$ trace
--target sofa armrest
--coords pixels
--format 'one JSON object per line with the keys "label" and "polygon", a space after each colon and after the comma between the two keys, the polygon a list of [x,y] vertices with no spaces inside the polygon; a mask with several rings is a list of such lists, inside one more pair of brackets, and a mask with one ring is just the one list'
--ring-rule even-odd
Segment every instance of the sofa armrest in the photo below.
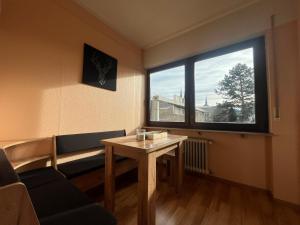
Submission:
{"label": "sofa armrest", "polygon": [[19,182],[0,187],[0,212],[1,224],[20,225],[40,225],[36,214],[26,188],[23,183]]}

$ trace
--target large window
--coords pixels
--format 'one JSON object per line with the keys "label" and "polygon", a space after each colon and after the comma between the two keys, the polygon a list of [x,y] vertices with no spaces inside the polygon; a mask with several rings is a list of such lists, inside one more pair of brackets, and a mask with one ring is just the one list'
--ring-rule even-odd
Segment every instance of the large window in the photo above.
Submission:
{"label": "large window", "polygon": [[268,132],[268,111],[265,56],[265,50],[264,37],[258,38],[199,55],[166,65],[148,70],[148,99],[147,104],[148,114],[147,119],[148,125],[155,126],[166,126],[218,130],[246,131],[261,132]]}

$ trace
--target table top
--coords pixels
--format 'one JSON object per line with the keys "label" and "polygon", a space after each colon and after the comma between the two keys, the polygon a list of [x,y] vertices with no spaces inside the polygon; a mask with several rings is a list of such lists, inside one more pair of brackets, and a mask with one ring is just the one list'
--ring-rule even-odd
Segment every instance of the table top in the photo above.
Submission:
{"label": "table top", "polygon": [[154,140],[148,140],[140,141],[136,140],[136,135],[122,137],[107,139],[102,140],[101,142],[105,145],[110,145],[116,147],[120,146],[121,147],[125,147],[129,149],[138,150],[143,150],[148,153],[154,151],[161,149],[165,147],[173,145],[179,142],[187,139],[187,136],[175,135],[167,134],[169,135],[165,138],[158,139]]}

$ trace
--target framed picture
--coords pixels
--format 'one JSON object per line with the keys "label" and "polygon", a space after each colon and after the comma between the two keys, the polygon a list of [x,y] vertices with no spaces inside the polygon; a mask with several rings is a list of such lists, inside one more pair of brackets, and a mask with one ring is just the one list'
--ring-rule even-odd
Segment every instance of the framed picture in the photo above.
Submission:
{"label": "framed picture", "polygon": [[107,89],[107,90],[116,91],[117,69],[117,59],[114,58],[106,54],[87,44],[84,44],[84,54],[83,71],[83,75],[82,82],[85,84],[100,88]]}

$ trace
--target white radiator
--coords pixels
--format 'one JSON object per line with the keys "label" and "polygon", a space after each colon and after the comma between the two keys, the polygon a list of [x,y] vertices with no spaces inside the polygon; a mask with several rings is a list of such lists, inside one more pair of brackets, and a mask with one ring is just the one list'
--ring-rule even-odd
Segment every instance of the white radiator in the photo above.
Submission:
{"label": "white radiator", "polygon": [[212,142],[213,141],[202,139],[196,139],[190,138],[185,141],[184,140],[185,156],[185,169],[189,171],[199,173],[208,174],[210,173],[209,169],[208,160],[208,152],[209,146]]}

